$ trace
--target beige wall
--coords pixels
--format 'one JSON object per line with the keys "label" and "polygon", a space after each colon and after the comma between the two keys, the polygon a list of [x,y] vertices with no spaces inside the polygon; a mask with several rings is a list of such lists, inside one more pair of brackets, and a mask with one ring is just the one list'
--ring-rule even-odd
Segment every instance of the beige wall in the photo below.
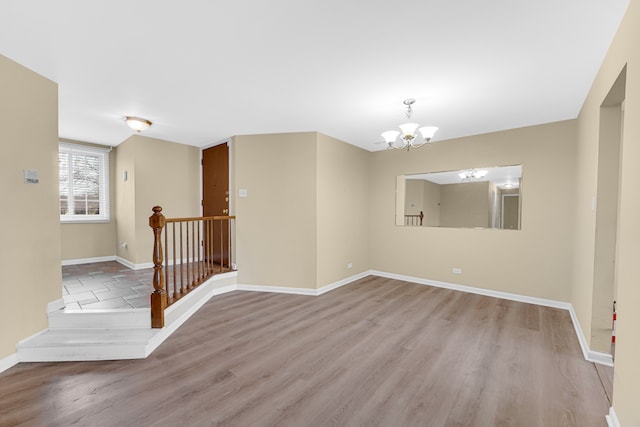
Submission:
{"label": "beige wall", "polygon": [[424,200],[424,180],[407,179],[405,183],[405,204],[404,215],[418,215],[423,210]]}
{"label": "beige wall", "polygon": [[232,147],[234,163],[232,167],[236,189],[247,189],[247,198],[236,197],[236,249],[238,268],[238,284],[316,288],[317,277],[316,270],[316,226],[317,222],[316,153],[316,132],[302,133],[238,136],[233,138]]}
{"label": "beige wall", "polygon": [[[622,426],[640,426],[640,411],[637,406],[640,387],[640,340],[637,335],[640,325],[640,275],[637,268],[640,251],[640,171],[637,165],[640,154],[640,77],[640,2],[631,0],[628,10],[590,91],[578,119],[579,141],[577,152],[577,172],[575,232],[573,251],[575,255],[572,300],[578,317],[587,337],[591,336],[590,326],[593,316],[593,297],[596,212],[591,211],[591,197],[597,194],[597,177],[600,107],[623,68],[627,65],[627,73],[622,152],[621,195],[619,218],[618,263],[617,267],[618,277],[617,291],[618,309],[613,405]],[[525,200],[529,197],[529,187],[527,183]]]}
{"label": "beige wall", "polygon": [[[359,273],[369,270],[369,164],[370,154],[366,151],[322,134],[317,134],[317,285],[319,288]],[[352,268],[348,268],[348,263],[352,263]]]}
{"label": "beige wall", "polygon": [[612,305],[615,298],[614,290],[615,276],[615,256],[618,215],[620,146],[621,130],[621,116],[619,106],[602,108],[600,112],[600,140],[598,158],[597,203],[595,229],[594,277],[593,296],[593,311],[591,323],[591,338],[590,349],[611,354]]}
{"label": "beige wall", "polygon": [[[116,253],[116,229],[115,192],[115,155],[116,149],[114,148],[109,154],[109,193],[111,216],[111,221],[104,223],[61,223],[61,246],[62,260],[67,260],[98,257],[114,256]],[[84,142],[65,139],[59,141],[82,145],[106,147]]]}
{"label": "beige wall", "polygon": [[489,181],[474,182],[440,185],[440,226],[445,227],[490,227],[489,210]]}
{"label": "beige wall", "polygon": [[[123,248],[118,245],[117,255],[135,264],[144,264],[152,261],[153,235],[148,224],[148,218],[153,213],[151,209],[156,205],[162,206],[165,217],[191,217],[200,215],[200,148],[138,135],[133,135],[118,146],[116,157],[116,182],[117,242],[127,242],[128,248]],[[127,181],[122,181],[122,173],[127,170]]]}
{"label": "beige wall", "polygon": [[[572,193],[550,191],[561,182],[569,188],[575,184],[575,167],[576,121],[561,122],[434,143],[418,150],[404,151],[384,151],[371,154],[371,226],[370,230],[371,269],[513,293],[563,301],[571,301],[572,227],[574,203]],[[503,165],[521,164],[526,172],[523,182],[526,187],[526,196],[522,200],[522,229],[518,231],[438,228],[428,227],[398,227],[394,225],[396,176],[407,173],[466,169],[484,166],[488,164]],[[452,267],[463,268],[463,275],[452,274]]]}
{"label": "beige wall", "polygon": [[246,189],[249,197],[236,199],[238,284],[279,286],[316,289],[368,270],[369,153],[338,140],[315,132],[242,136],[233,137],[232,151],[235,191]]}
{"label": "beige wall", "polygon": [[[0,178],[0,192],[3,202],[0,211],[0,234],[2,241],[0,259],[0,359],[14,353],[17,342],[47,328],[46,308],[48,303],[61,298],[61,276],[60,231],[58,201],[58,89],[55,83],[40,76],[0,55]],[[39,173],[39,184],[23,184],[23,169],[36,169]]]}
{"label": "beige wall", "polygon": [[423,222],[423,226],[440,226],[440,188],[441,186],[435,183],[425,180],[423,183],[424,194],[423,192],[423,209],[424,215]]}
{"label": "beige wall", "polygon": [[[115,196],[114,204],[115,208],[116,240],[116,255],[121,258],[128,260],[134,263],[137,246],[135,234],[136,200],[135,147],[133,142],[126,140],[115,149],[115,174],[117,177],[114,182]],[[127,174],[127,180],[123,181],[121,177],[126,170]],[[121,242],[125,242],[128,247],[122,247]]]}

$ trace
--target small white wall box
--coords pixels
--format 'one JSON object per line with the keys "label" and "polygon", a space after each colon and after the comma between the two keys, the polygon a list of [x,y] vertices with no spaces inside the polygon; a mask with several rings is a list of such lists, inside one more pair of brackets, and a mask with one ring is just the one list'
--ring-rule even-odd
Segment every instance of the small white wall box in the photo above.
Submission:
{"label": "small white wall box", "polygon": [[38,184],[39,182],[39,174],[37,170],[24,169],[23,171],[24,181],[25,184]]}

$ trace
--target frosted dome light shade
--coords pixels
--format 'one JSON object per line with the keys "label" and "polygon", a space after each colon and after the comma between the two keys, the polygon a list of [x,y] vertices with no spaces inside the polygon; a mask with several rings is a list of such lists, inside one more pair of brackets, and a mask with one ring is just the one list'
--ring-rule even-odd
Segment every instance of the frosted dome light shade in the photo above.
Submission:
{"label": "frosted dome light shade", "polygon": [[404,137],[413,137],[417,128],[419,127],[419,124],[415,123],[405,123],[398,126],[400,127],[400,128]]}
{"label": "frosted dome light shade", "polygon": [[381,135],[384,139],[387,144],[393,144],[400,133],[400,132],[394,130],[390,130],[390,131],[383,132]]}
{"label": "frosted dome light shade", "polygon": [[473,176],[475,178],[482,178],[487,175],[488,171],[484,170],[477,170],[479,171],[474,171]]}
{"label": "frosted dome light shade", "polygon": [[419,131],[424,139],[426,140],[430,140],[436,132],[438,129],[438,127],[430,126],[427,126],[419,128]]}
{"label": "frosted dome light shade", "polygon": [[137,132],[141,132],[141,131],[145,130],[151,126],[152,122],[146,119],[130,116],[125,116],[124,119],[127,125],[133,130]]}

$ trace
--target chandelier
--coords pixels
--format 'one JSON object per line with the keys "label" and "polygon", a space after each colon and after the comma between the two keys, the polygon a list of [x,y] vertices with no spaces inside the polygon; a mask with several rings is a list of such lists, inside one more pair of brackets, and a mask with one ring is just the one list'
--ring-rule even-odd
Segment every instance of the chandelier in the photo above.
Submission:
{"label": "chandelier", "polygon": [[457,175],[461,178],[462,182],[467,182],[480,180],[486,176],[488,172],[489,171],[483,170],[472,169],[468,170],[465,170]]}
{"label": "chandelier", "polygon": [[[421,127],[416,123],[410,122],[413,111],[411,106],[415,103],[415,99],[406,99],[403,103],[407,108],[406,115],[409,122],[399,125],[401,132],[394,130],[385,131],[381,135],[387,144],[387,149],[403,149],[418,148],[430,142],[438,127],[430,126]],[[421,136],[419,138],[417,131]]]}

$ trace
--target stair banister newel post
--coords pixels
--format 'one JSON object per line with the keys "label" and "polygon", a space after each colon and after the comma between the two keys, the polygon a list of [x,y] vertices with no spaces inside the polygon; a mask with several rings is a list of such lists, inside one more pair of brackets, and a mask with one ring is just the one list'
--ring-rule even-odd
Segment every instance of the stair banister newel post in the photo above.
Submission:
{"label": "stair banister newel post", "polygon": [[151,296],[151,323],[152,328],[164,328],[164,313],[167,303],[166,293],[164,288],[165,284],[163,268],[163,253],[161,237],[162,230],[165,225],[165,218],[162,212],[162,207],[156,206],[152,208],[153,212],[149,219],[149,225],[153,230],[154,235],[153,256],[154,271],[153,272],[153,284],[154,290]]}

